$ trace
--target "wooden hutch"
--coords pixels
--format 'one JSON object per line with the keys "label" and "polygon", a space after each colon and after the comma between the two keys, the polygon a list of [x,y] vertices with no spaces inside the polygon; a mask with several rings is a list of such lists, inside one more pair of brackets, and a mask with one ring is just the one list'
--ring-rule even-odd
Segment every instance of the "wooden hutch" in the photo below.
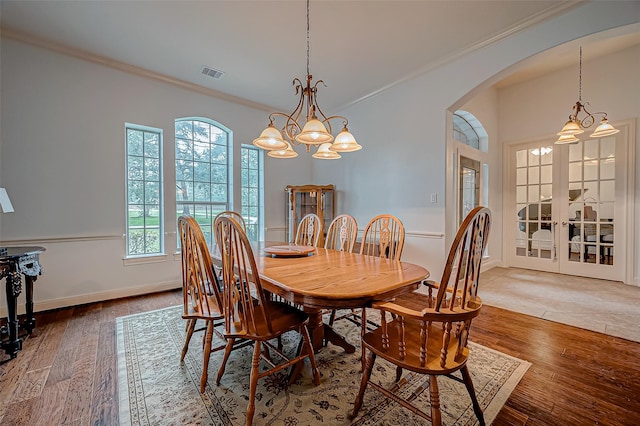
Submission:
{"label": "wooden hutch", "polygon": [[285,190],[287,191],[286,222],[287,238],[290,243],[294,240],[296,231],[299,223],[302,218],[309,213],[315,213],[323,224],[323,232],[318,243],[319,247],[324,245],[324,236],[329,225],[334,217],[334,195],[335,189],[334,185],[304,185],[298,186],[288,185]]}

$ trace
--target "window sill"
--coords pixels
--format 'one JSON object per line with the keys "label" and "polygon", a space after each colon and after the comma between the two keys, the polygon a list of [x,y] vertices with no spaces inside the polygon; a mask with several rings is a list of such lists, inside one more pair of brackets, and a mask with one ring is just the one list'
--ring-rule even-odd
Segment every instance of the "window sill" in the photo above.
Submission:
{"label": "window sill", "polygon": [[156,255],[149,255],[143,256],[129,257],[123,258],[123,266],[129,266],[155,263],[166,262],[167,258],[167,254],[160,254]]}

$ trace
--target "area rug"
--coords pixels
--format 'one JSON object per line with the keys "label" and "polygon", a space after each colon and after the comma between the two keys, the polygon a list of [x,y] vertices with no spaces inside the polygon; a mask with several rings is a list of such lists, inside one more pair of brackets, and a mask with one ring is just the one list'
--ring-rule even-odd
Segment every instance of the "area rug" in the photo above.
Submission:
{"label": "area rug", "polygon": [[[194,334],[185,361],[181,364],[180,356],[185,334],[185,321],[181,318],[182,306],[117,318],[119,412],[121,425],[245,425],[252,347],[241,348],[232,352],[220,385],[216,387],[215,380],[222,352],[212,354],[209,366],[209,380],[204,394],[200,394],[199,385],[202,368],[201,334]],[[266,377],[258,382],[254,424],[291,426],[324,424],[333,425],[404,425],[429,423],[371,389],[367,389],[362,409],[356,419],[349,418],[361,378],[359,340],[360,332],[357,326],[345,320],[336,323],[336,330],[357,346],[355,354],[346,354],[343,349],[330,344],[319,352],[316,357],[321,374],[320,386],[314,386],[308,361],[300,378],[289,387],[285,373]],[[471,344],[468,364],[487,425],[491,423],[515,387],[531,364],[477,344]],[[473,425],[477,423],[468,394],[463,384],[447,378],[438,380],[444,425]],[[415,400],[429,412],[428,376],[405,372],[400,389],[408,395],[421,385],[423,389]],[[372,377],[380,383],[391,386],[395,377],[395,367],[378,359]],[[297,349],[297,333],[287,333],[283,345],[291,351]]]}

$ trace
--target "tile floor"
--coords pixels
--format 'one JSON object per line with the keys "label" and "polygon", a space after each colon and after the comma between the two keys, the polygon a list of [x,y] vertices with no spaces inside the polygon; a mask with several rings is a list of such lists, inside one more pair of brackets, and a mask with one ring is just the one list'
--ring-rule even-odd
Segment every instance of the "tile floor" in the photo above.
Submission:
{"label": "tile floor", "polygon": [[557,322],[640,342],[640,287],[609,281],[515,268],[501,268],[495,267],[481,274],[479,294],[485,304],[502,308]]}

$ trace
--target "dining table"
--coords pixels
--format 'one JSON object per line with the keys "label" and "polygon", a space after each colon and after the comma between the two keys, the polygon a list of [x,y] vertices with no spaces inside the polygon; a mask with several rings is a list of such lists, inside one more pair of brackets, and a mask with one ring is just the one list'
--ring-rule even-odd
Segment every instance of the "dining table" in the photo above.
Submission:
{"label": "dining table", "polygon": [[[323,312],[328,309],[367,308],[373,301],[390,300],[397,296],[417,289],[430,274],[428,270],[419,265],[401,261],[316,247],[302,246],[295,247],[287,243],[268,241],[251,244],[263,289],[287,302],[300,306],[309,316],[308,326],[314,350],[319,351],[323,346],[325,340],[343,348],[349,353],[353,353],[356,348],[323,321]],[[219,256],[214,255],[214,261],[219,260]]]}

